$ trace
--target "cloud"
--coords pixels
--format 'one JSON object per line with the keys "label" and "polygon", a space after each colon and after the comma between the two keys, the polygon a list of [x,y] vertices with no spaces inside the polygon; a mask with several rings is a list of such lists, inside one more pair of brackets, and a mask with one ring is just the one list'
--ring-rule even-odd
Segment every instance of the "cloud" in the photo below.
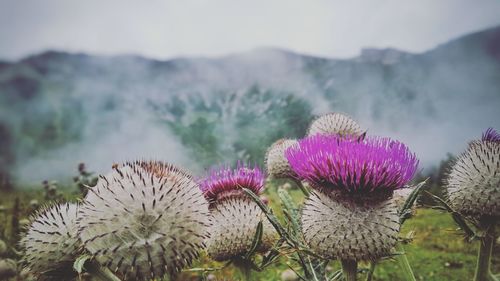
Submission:
{"label": "cloud", "polygon": [[343,1],[302,1],[284,0],[268,1],[194,0],[176,1],[132,1],[114,0],[106,1],[22,0],[10,1],[0,0],[0,59],[15,59],[47,49],[54,49],[112,55],[130,53],[163,59],[179,56],[215,56],[244,51],[263,46],[281,47],[299,52],[329,57],[351,57],[357,55],[362,47],[394,47],[415,52],[421,52],[460,35],[494,25],[500,24],[500,2],[492,0],[478,2],[462,0],[458,1],[450,0],[442,1],[424,0],[411,2],[392,0],[371,2]]}

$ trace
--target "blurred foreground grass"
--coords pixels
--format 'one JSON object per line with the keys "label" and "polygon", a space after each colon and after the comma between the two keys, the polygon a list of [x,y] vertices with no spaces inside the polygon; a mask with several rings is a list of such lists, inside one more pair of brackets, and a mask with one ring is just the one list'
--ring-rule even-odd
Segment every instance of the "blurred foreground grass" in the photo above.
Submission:
{"label": "blurred foreground grass", "polygon": [[[408,258],[413,268],[417,280],[435,281],[450,280],[472,280],[475,267],[476,252],[479,241],[469,243],[465,242],[456,227],[449,214],[434,210],[421,208],[417,210],[415,216],[406,222],[400,236],[405,236],[410,232],[414,232],[413,242],[405,246]],[[31,211],[30,200],[35,199],[44,205],[44,192],[41,187],[33,191],[0,191],[0,204],[7,209],[0,213],[0,237],[12,246],[12,210],[16,198],[20,198],[20,219],[28,218]],[[404,280],[396,261],[388,259],[379,263],[376,268],[374,280]],[[288,268],[287,263],[295,266],[289,258],[281,257],[277,262],[261,272],[254,273],[253,280],[280,280],[280,273]],[[281,220],[283,216],[275,185],[270,185],[264,194],[269,198],[270,205]],[[218,280],[237,280],[237,273],[232,265],[221,270],[205,273],[205,277],[210,274]],[[210,261],[204,254],[201,259],[193,265],[193,267],[216,268],[225,264]],[[493,258],[492,271],[500,274],[500,246],[496,245]],[[184,272],[179,280],[202,280],[202,272]],[[65,188],[62,196],[67,200],[77,200],[78,196],[76,189]],[[304,199],[302,193],[298,190],[291,189],[290,193],[296,202],[301,203]],[[341,268],[337,262],[331,262],[329,268],[332,272]],[[361,267],[367,267],[367,264],[362,264]]]}

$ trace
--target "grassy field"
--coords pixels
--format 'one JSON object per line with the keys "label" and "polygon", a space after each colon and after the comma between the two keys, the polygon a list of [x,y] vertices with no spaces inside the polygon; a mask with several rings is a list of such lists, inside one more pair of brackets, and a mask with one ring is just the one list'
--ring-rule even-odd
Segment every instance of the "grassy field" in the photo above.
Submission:
{"label": "grassy field", "polygon": [[[475,241],[471,243],[465,243],[449,215],[432,209],[418,209],[414,217],[406,222],[401,233],[403,237],[410,232],[414,232],[413,242],[404,246],[406,250],[408,259],[412,266],[417,280],[441,281],[446,280],[472,280],[475,266],[476,251],[479,242]],[[43,205],[44,199],[43,191],[41,186],[39,191],[5,192],[0,193],[0,203],[7,209],[0,214],[1,238],[12,245],[12,209],[16,198],[20,198],[20,219],[27,218],[31,208],[28,202],[32,199],[38,199]],[[404,280],[396,261],[388,259],[381,262],[376,266],[374,280]],[[300,270],[293,262],[282,256],[277,262],[269,267],[263,272],[255,272],[253,278],[255,280],[280,280],[280,275],[282,271],[288,268],[287,263]],[[276,192],[276,188],[273,186],[267,190],[265,195],[270,199],[270,205],[278,216],[282,218],[281,208]],[[210,273],[218,280],[237,280],[235,269],[230,266],[221,270]],[[219,267],[224,264],[211,261],[204,255],[194,266],[199,267]],[[180,280],[200,280],[202,273],[185,272]],[[496,273],[500,272],[500,255],[496,254],[493,260],[492,270]],[[303,194],[297,190],[291,190],[292,197],[299,203],[303,200]],[[74,200],[78,197],[76,192],[64,192],[64,198]],[[332,272],[341,268],[337,262],[332,261],[328,267]],[[494,253],[500,253],[500,248],[497,244]],[[361,266],[367,267],[369,265],[363,264]]]}

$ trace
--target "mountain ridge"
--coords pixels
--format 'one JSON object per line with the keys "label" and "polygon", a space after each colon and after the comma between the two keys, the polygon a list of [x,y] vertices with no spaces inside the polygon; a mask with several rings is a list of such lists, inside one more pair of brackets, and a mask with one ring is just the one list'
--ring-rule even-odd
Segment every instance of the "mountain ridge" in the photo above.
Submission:
{"label": "mountain ridge", "polygon": [[[487,126],[500,128],[500,26],[458,38],[425,52],[416,54],[393,49],[367,49],[358,56],[350,59],[334,59],[309,56],[274,48],[266,48],[214,58],[179,58],[167,60],[155,60],[133,55],[101,56],[52,51],[26,57],[16,62],[0,63],[0,174],[7,174],[17,179],[39,180],[45,177],[63,177],[70,173],[69,166],[83,160],[100,172],[113,162],[142,157],[165,159],[199,171],[217,162],[232,162],[239,159],[261,163],[266,147],[278,137],[302,137],[308,123],[315,115],[331,111],[342,111],[354,116],[370,133],[394,137],[407,142],[429,166],[443,158],[447,152],[458,153],[472,137],[478,137]],[[428,135],[435,136],[432,143]]]}

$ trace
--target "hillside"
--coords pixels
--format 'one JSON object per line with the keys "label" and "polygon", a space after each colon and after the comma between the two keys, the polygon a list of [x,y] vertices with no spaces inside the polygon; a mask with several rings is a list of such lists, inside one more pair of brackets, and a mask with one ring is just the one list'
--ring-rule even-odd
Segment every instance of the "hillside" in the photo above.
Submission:
{"label": "hillside", "polygon": [[165,61],[153,60],[135,56],[106,57],[50,51],[28,57],[17,62],[0,62],[0,175],[23,181],[37,181],[47,178],[67,178],[78,162],[83,161],[98,172],[105,172],[113,162],[137,157],[163,159],[199,171],[215,163],[240,159],[261,163],[265,148],[277,138],[302,136],[312,116],[330,111],[341,111],[351,114],[363,124],[371,134],[391,136],[406,141],[422,160],[423,168],[434,165],[449,152],[456,153],[464,148],[468,140],[476,137],[489,125],[500,129],[500,26],[458,38],[419,55],[392,49],[365,49],[358,58],[340,60],[306,56],[278,49],[262,49],[216,58],[181,58]]}

